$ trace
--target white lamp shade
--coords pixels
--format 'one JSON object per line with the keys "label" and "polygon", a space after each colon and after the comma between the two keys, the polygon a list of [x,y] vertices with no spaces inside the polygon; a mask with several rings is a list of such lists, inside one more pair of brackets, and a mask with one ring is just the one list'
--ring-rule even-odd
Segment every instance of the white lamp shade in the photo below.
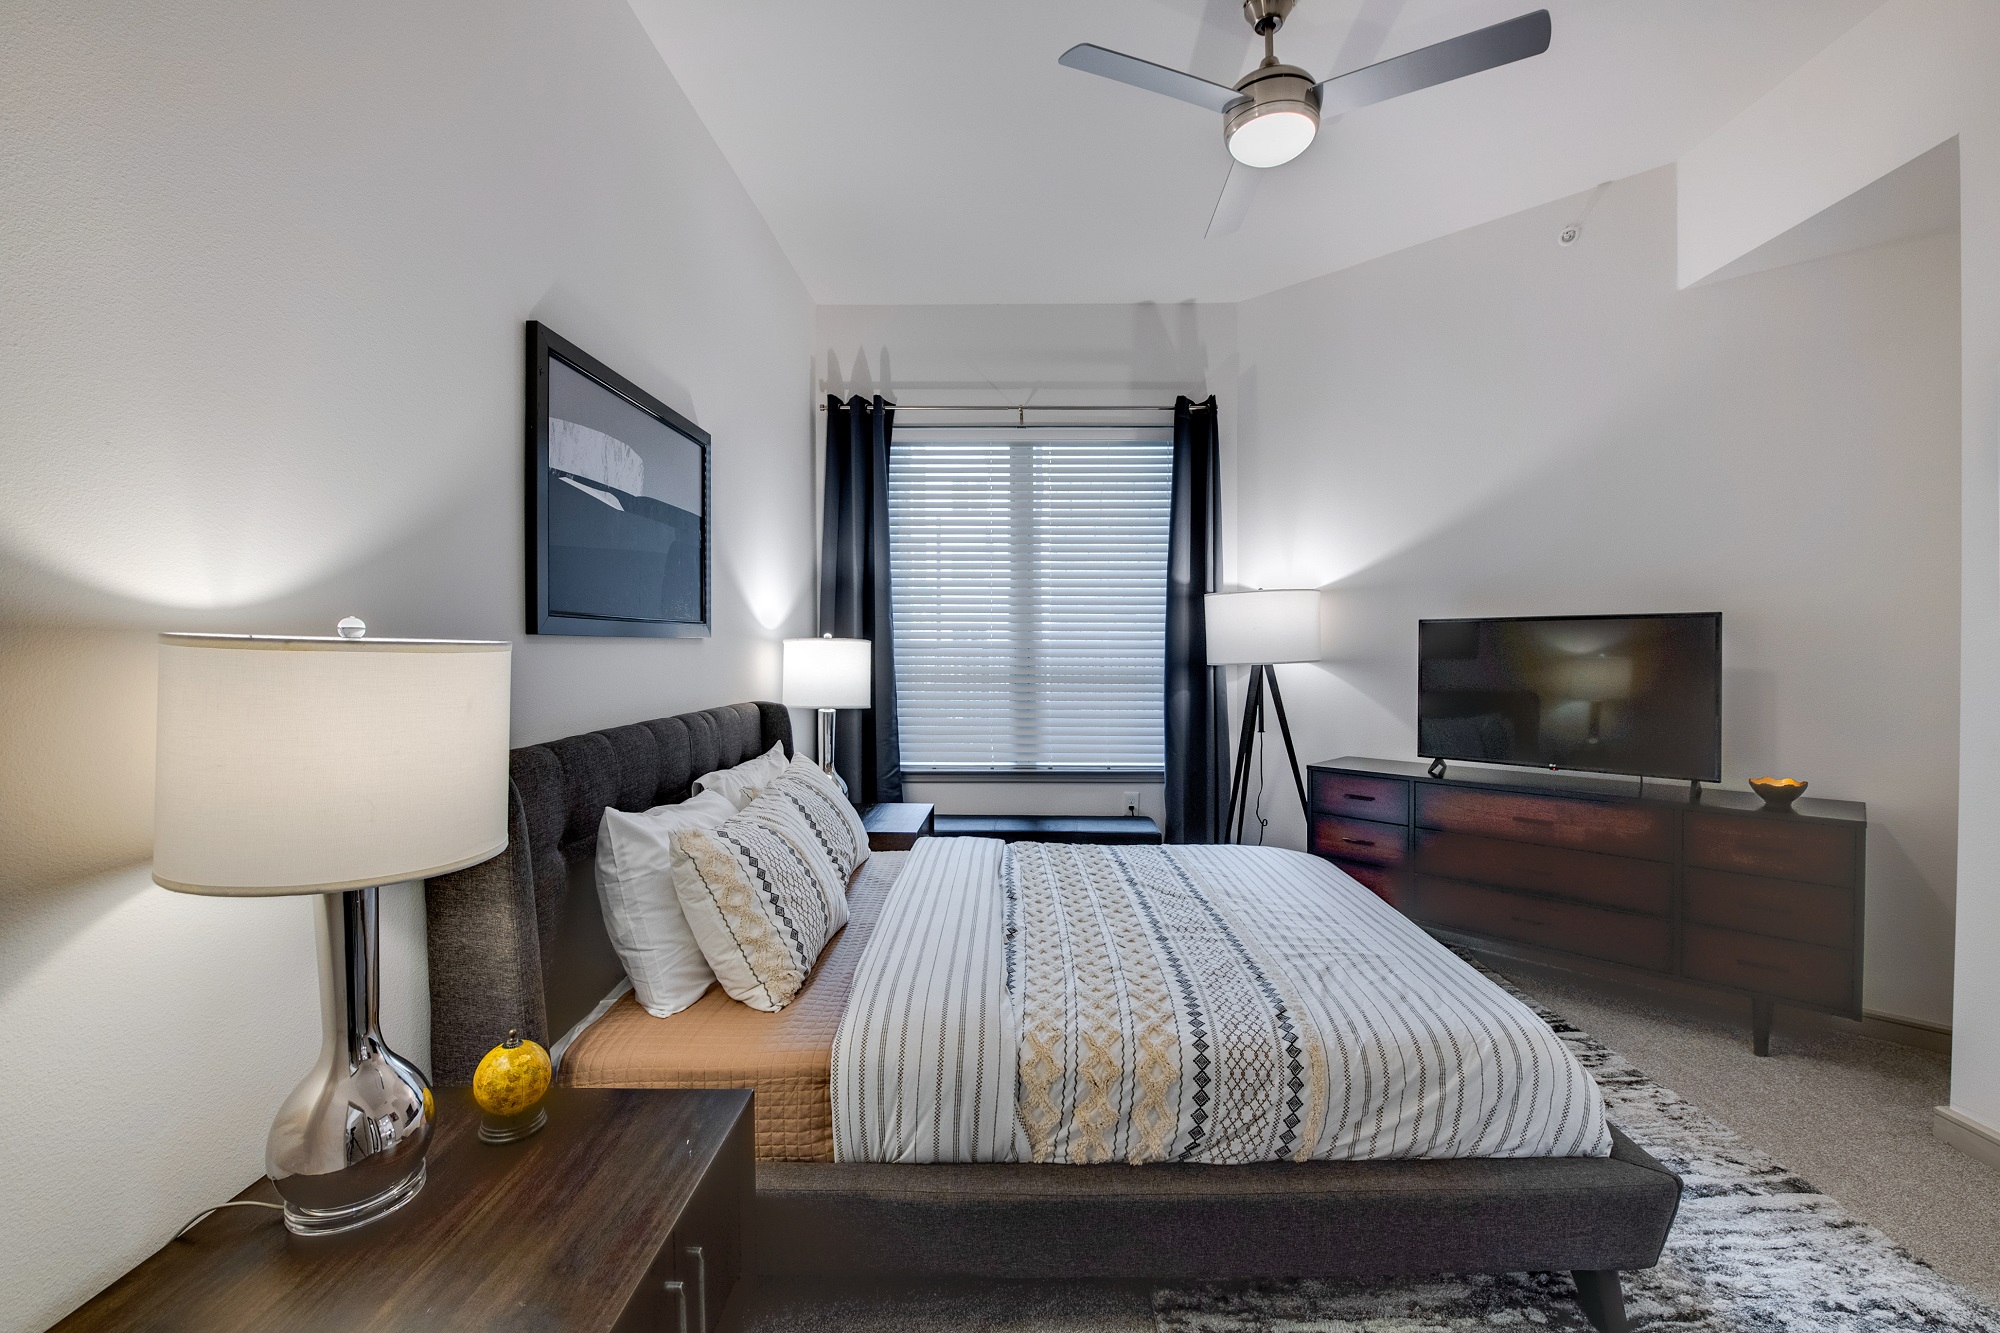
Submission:
{"label": "white lamp shade", "polygon": [[1208,594],[1205,598],[1207,661],[1212,665],[1291,663],[1321,660],[1319,616],[1320,594],[1316,589],[1287,589]]}
{"label": "white lamp shade", "polygon": [[820,637],[783,640],[782,702],[788,706],[806,708],[872,708],[872,641],[864,639]]}
{"label": "white lamp shade", "polygon": [[251,896],[328,892],[432,876],[477,863],[503,851],[507,841],[510,645],[498,643],[163,634],[160,646],[154,881],[169,889],[200,894]]}

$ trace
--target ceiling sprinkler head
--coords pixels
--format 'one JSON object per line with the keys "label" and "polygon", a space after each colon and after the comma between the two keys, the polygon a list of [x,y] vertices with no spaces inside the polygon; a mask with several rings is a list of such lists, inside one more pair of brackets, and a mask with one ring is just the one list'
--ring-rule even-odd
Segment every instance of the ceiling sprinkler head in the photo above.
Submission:
{"label": "ceiling sprinkler head", "polygon": [[1570,224],[1563,229],[1559,235],[1559,245],[1566,247],[1574,245],[1581,235],[1581,224]]}

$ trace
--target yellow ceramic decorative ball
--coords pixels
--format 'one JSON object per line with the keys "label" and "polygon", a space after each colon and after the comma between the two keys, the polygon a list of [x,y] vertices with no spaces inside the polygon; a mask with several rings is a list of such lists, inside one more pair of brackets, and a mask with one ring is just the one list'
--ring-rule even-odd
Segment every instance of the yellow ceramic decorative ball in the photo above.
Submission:
{"label": "yellow ceramic decorative ball", "polygon": [[480,1108],[493,1117],[512,1118],[526,1113],[544,1096],[551,1082],[552,1068],[548,1052],[536,1042],[520,1038],[516,1031],[510,1029],[506,1041],[490,1050],[480,1061],[473,1078],[473,1095]]}

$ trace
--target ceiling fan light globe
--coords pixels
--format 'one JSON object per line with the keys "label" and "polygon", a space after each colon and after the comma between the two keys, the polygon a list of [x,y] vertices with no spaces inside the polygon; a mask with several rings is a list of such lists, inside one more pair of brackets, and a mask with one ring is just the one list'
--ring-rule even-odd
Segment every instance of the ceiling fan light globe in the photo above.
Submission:
{"label": "ceiling fan light globe", "polygon": [[1252,168],[1270,168],[1289,162],[1310,146],[1317,132],[1317,118],[1303,109],[1271,107],[1263,108],[1229,127],[1227,138],[1228,150],[1237,162]]}

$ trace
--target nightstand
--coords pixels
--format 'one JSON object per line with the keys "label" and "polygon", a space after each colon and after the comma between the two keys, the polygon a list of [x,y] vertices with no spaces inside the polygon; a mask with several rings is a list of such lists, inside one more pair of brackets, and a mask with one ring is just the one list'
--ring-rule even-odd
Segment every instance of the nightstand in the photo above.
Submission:
{"label": "nightstand", "polygon": [[934,836],[934,805],[930,803],[880,803],[867,808],[862,815],[872,851],[907,850],[920,838]]}
{"label": "nightstand", "polygon": [[[548,1127],[529,1139],[500,1146],[478,1142],[478,1112],[466,1090],[441,1090],[426,1187],[412,1202],[384,1220],[342,1236],[293,1237],[269,1209],[224,1209],[166,1246],[55,1327],[63,1333],[87,1330],[291,1331],[523,1329],[719,1333],[737,1318],[730,1299],[749,1270],[746,1232],[754,1188],[751,1094],[743,1090],[557,1090],[547,1094]],[[260,1181],[238,1198],[276,1200],[269,1181]]]}

